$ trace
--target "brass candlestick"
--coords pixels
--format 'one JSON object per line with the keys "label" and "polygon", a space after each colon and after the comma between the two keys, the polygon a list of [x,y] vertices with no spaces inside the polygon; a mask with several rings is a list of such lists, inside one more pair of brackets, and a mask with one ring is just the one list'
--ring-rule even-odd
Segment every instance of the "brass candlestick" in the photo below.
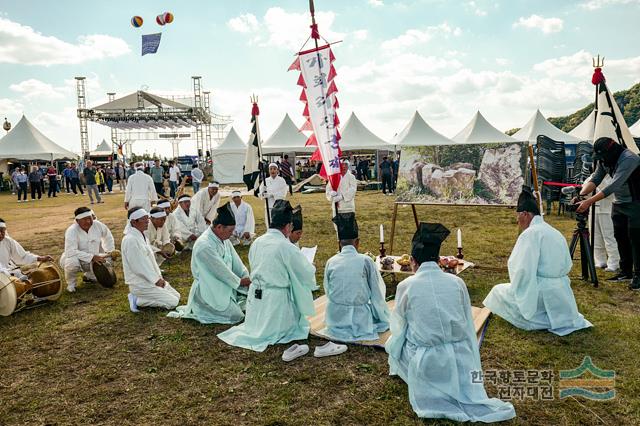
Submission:
{"label": "brass candlestick", "polygon": [[386,256],[386,251],[384,247],[384,242],[380,242],[380,260],[384,259]]}
{"label": "brass candlestick", "polygon": [[458,255],[457,253],[456,258],[462,260],[464,257],[462,249],[462,247],[458,247],[457,249],[458,251]]}

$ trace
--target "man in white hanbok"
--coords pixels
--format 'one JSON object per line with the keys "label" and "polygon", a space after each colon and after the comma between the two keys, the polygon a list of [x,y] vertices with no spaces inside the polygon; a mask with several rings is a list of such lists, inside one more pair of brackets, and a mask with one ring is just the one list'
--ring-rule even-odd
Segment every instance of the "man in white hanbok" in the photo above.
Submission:
{"label": "man in white hanbok", "polygon": [[74,211],[75,221],[65,232],[65,250],[59,262],[64,271],[67,284],[67,291],[72,292],[76,291],[77,279],[77,274],[81,272],[85,275],[85,281],[93,282],[97,281],[91,267],[92,262],[103,263],[107,261],[109,256],[115,249],[115,245],[113,235],[106,225],[95,219],[92,211],[86,207],[80,207]]}
{"label": "man in white hanbok", "polygon": [[179,197],[179,205],[171,215],[173,216],[175,227],[175,235],[184,244],[184,249],[188,250],[192,249],[195,242],[199,236],[203,233],[207,226],[204,218],[197,209],[191,209],[191,198],[187,195],[183,195]]}
{"label": "man in white hanbok", "polygon": [[507,420],[515,417],[515,410],[510,403],[488,397],[481,380],[473,376],[482,377],[482,368],[467,288],[463,280],[456,276],[442,271],[438,264],[441,243],[450,233],[442,224],[421,223],[413,238],[411,265],[415,273],[400,283],[397,288],[394,308],[391,319],[391,336],[385,346],[389,359],[390,375],[397,375],[407,383],[410,403],[415,413],[422,418],[442,418],[458,421],[485,422],[489,423]]}
{"label": "man in white hanbok", "polygon": [[21,244],[16,241],[8,235],[6,222],[0,218],[0,270],[10,271],[20,266],[30,264],[35,262],[52,261],[52,257],[48,255],[40,256],[24,250]]}
{"label": "man in white hanbok", "polygon": [[244,245],[250,245],[255,237],[255,219],[252,207],[247,203],[242,200],[241,191],[233,191],[231,196],[232,198],[232,203],[230,203],[230,207],[235,219],[235,227],[232,235],[230,239],[231,243],[235,246],[241,243]]}
{"label": "man in white hanbok", "polygon": [[[614,229],[612,217],[613,194],[604,198],[596,203],[595,215],[593,217],[595,227],[594,232],[594,259],[596,267],[604,269],[608,272],[617,272],[619,268],[620,258],[617,242],[614,235]],[[606,175],[598,188],[600,189],[610,185],[613,180],[609,175]],[[585,181],[585,183],[590,182],[590,178]]]}
{"label": "man in white hanbok", "polygon": [[[176,241],[179,241],[179,238],[177,234],[178,229],[174,215],[172,215],[171,202],[167,200],[162,200],[158,202],[157,207],[161,208],[165,211],[166,215],[166,219],[164,225],[168,234],[170,238],[170,242],[176,244]],[[180,241],[177,245],[180,245]],[[175,249],[179,251],[177,247]]]}
{"label": "man in white hanbok", "polygon": [[[276,200],[285,200],[288,192],[288,186],[284,178],[278,175],[279,169],[277,164],[271,163],[269,166],[269,175],[264,182],[260,184],[259,191],[259,197],[267,200],[269,211],[270,212],[275,204]],[[268,227],[269,221],[267,217],[267,213],[265,210],[265,226]]]}
{"label": "man in white hanbok", "polygon": [[563,336],[578,330],[593,326],[578,311],[568,275],[572,267],[572,262],[565,237],[558,231],[545,222],[540,214],[538,204],[530,189],[525,187],[518,200],[517,213],[518,224],[522,231],[508,260],[508,267],[511,283],[495,285],[482,303],[493,312],[518,328],[526,330],[547,330],[558,335]]}
{"label": "man in white hanbok", "polygon": [[191,200],[191,209],[197,210],[204,219],[206,224],[210,225],[215,218],[220,199],[219,186],[218,182],[212,181],[214,182],[209,183],[207,188],[203,188],[194,195]]}
{"label": "man in white hanbok", "polygon": [[379,339],[379,334],[388,330],[390,313],[385,300],[386,286],[373,260],[369,257],[357,251],[359,243],[358,230],[355,213],[339,213],[333,220],[337,227],[341,251],[329,259],[325,265],[324,282],[324,289],[328,300],[325,315],[325,321],[326,327],[323,333],[334,339],[344,342],[351,342],[365,340],[375,340]]}
{"label": "man in white hanbok", "polygon": [[139,312],[138,307],[150,307],[166,309],[174,309],[179,303],[180,295],[168,282],[164,280],[155,259],[155,255],[144,234],[149,224],[149,214],[142,208],[133,208],[128,211],[129,227],[121,243],[122,261],[125,283],[129,286],[130,290],[128,297],[131,312]]}
{"label": "man in white hanbok", "polygon": [[149,212],[150,219],[148,228],[145,232],[145,236],[155,254],[156,261],[159,267],[164,261],[171,256],[162,251],[163,247],[171,242],[170,234],[166,226],[167,216],[165,210],[159,207],[155,207]]}
{"label": "man in white hanbok", "polygon": [[151,208],[151,204],[157,202],[158,198],[152,177],[144,173],[144,166],[140,163],[136,163],[136,171],[127,181],[125,193],[125,209],[137,207],[143,208],[148,212]]}
{"label": "man in white hanbok", "polygon": [[217,215],[212,224],[196,242],[194,246],[191,261],[191,269],[194,280],[190,291],[187,305],[177,307],[175,312],[169,313],[168,317],[193,319],[204,324],[218,323],[223,324],[234,324],[244,320],[244,307],[248,288],[251,282],[248,271],[242,262],[229,240],[234,231],[235,221],[229,202],[218,209]]}
{"label": "man in white hanbok", "polygon": [[337,191],[333,191],[330,183],[327,183],[326,189],[325,191],[327,200],[331,201],[332,211],[333,218],[336,214],[335,208],[337,203],[339,213],[356,212],[355,199],[357,188],[357,181],[355,177],[349,169],[349,162],[345,160],[341,164],[341,179]]}

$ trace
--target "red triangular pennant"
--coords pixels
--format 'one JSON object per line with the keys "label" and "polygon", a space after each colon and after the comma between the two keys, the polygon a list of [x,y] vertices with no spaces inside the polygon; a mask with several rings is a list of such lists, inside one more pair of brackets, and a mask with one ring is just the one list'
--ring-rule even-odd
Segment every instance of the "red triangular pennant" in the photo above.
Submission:
{"label": "red triangular pennant", "polygon": [[300,59],[298,55],[295,60],[290,66],[288,69],[288,71],[296,70],[300,71]]}
{"label": "red triangular pennant", "polygon": [[315,134],[311,134],[311,135],[307,140],[305,144],[305,146],[317,146],[317,140],[315,136]]}
{"label": "red triangular pennant", "polygon": [[308,105],[305,101],[305,107],[302,114],[305,117],[309,117],[309,110]]}
{"label": "red triangular pennant", "polygon": [[334,81],[332,81],[329,86],[328,90],[327,91],[327,95],[325,96],[329,96],[333,94],[338,92],[338,91],[337,87]]}
{"label": "red triangular pennant", "polygon": [[327,78],[328,81],[332,81],[337,75],[337,73],[334,66],[333,67],[333,63],[330,68],[330,71]]}
{"label": "red triangular pennant", "polygon": [[311,122],[307,119],[304,124],[300,127],[299,131],[303,132],[304,131],[313,131],[313,127]]}
{"label": "red triangular pennant", "polygon": [[338,109],[339,107],[339,103],[337,97],[334,96],[334,100],[333,107],[334,109]]}
{"label": "red triangular pennant", "polygon": [[329,49],[329,58],[331,63],[334,62],[336,58],[335,57],[331,49]]}
{"label": "red triangular pennant", "polygon": [[340,122],[339,118],[337,114],[335,114],[334,117],[334,126],[337,127],[339,126]]}
{"label": "red triangular pennant", "polygon": [[306,102],[307,100],[306,92],[305,89],[303,89],[300,95],[299,100],[303,102]]}
{"label": "red triangular pennant", "polygon": [[322,161],[321,155],[319,149],[316,149],[310,158],[310,160],[318,161]]}
{"label": "red triangular pennant", "polygon": [[306,84],[303,77],[302,73],[300,73],[299,78],[297,82],[297,85],[302,86],[304,88],[306,88]]}

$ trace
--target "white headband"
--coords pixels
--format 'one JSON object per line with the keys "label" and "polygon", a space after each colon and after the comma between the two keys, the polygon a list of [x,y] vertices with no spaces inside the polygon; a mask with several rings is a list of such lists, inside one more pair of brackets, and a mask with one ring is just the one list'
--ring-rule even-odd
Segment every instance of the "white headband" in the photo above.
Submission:
{"label": "white headband", "polygon": [[148,216],[149,216],[149,214],[145,209],[141,208],[133,212],[129,218],[130,221],[137,220],[143,217]]}
{"label": "white headband", "polygon": [[208,184],[208,188],[219,188],[219,183],[214,181],[215,182],[212,182]]}
{"label": "white headband", "polygon": [[270,163],[268,167],[270,168],[273,167],[278,168],[278,165],[275,163]]}
{"label": "white headband", "polygon": [[91,217],[94,215],[93,211],[89,210],[89,211],[84,212],[77,215],[75,217],[76,220],[85,219],[83,218]]}
{"label": "white headband", "polygon": [[178,202],[183,202],[192,200],[191,199],[191,197],[187,196],[183,196],[178,199]]}
{"label": "white headband", "polygon": [[6,223],[2,221],[0,221],[0,228],[6,228]]}
{"label": "white headband", "polygon": [[168,201],[162,201],[158,203],[157,202],[157,207],[162,208],[170,208],[171,206],[170,202]]}
{"label": "white headband", "polygon": [[232,191],[231,196],[233,197],[231,198],[237,197],[241,197],[241,192],[239,191]]}
{"label": "white headband", "polygon": [[165,212],[164,211],[160,211],[162,212],[158,212],[152,213],[149,215],[153,218],[162,218],[167,216]]}

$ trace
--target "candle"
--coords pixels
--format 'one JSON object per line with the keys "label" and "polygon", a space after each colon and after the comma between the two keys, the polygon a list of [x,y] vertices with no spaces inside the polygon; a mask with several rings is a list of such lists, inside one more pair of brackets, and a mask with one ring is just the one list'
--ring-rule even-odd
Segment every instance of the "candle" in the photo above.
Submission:
{"label": "candle", "polygon": [[462,236],[461,229],[458,228],[457,233],[457,246],[458,248],[462,248]]}
{"label": "candle", "polygon": [[380,224],[380,242],[383,243],[384,243],[384,235],[383,226],[384,225]]}

